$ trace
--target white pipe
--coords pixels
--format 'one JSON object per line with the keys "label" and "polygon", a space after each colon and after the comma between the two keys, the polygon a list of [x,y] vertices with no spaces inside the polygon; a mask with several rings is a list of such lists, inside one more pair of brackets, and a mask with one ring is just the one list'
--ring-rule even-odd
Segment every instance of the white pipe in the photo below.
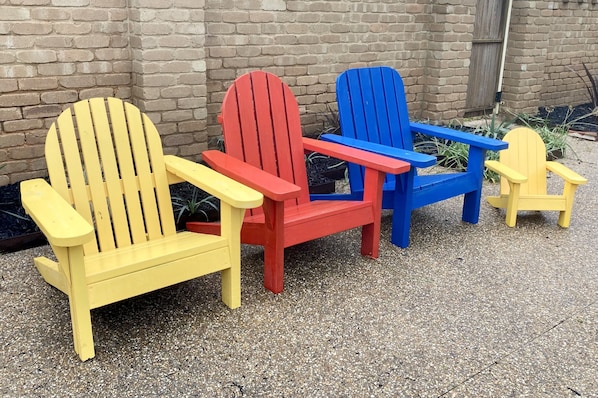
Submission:
{"label": "white pipe", "polygon": [[[502,96],[502,83],[504,72],[505,62],[508,42],[508,38],[510,26],[512,6],[513,0],[508,0],[506,19],[505,24],[504,31],[504,35],[502,48],[501,55],[501,60],[499,69],[499,73],[497,91],[497,95]],[[494,113],[497,115],[499,111],[500,101],[496,101],[495,106]]]}

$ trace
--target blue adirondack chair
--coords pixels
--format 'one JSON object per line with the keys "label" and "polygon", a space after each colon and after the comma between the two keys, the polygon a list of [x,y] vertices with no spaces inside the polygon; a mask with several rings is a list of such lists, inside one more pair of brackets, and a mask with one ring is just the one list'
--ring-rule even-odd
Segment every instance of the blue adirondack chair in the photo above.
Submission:
{"label": "blue adirondack chair", "polygon": [[[342,135],[324,134],[321,138],[326,141],[335,142],[389,156],[409,162],[412,166],[409,172],[401,175],[387,175],[384,187],[383,209],[393,209],[392,231],[391,240],[396,246],[408,247],[411,213],[414,209],[460,195],[464,195],[462,220],[474,224],[478,222],[482,187],[484,162],[487,150],[497,151],[507,148],[508,144],[502,141],[432,125],[410,122],[402,79],[396,70],[384,66],[349,69],[338,76],[336,84],[336,92]],[[469,144],[467,171],[456,173],[418,175],[416,168],[426,168],[436,164],[436,157],[414,152],[413,140],[416,133]],[[363,169],[355,164],[348,164],[351,194],[331,194],[339,199],[356,198],[363,196]],[[322,195],[312,195],[315,200]]]}

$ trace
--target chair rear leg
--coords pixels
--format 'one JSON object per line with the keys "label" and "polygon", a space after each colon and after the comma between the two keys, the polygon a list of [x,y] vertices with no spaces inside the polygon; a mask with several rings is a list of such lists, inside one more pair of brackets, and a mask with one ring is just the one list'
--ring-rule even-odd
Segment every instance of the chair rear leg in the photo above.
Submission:
{"label": "chair rear leg", "polygon": [[397,176],[395,184],[394,199],[392,222],[391,242],[396,245],[402,248],[407,248],[410,243],[410,231],[411,215],[413,204],[413,188],[415,169],[413,168],[407,173]]}

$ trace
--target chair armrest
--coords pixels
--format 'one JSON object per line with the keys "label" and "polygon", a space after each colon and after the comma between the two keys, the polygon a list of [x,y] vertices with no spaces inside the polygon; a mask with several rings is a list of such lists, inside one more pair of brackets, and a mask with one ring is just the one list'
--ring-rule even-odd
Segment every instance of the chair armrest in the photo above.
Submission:
{"label": "chair armrest", "polygon": [[509,182],[516,183],[523,183],[527,181],[527,177],[522,174],[503,164],[498,161],[494,160],[488,160],[483,164],[489,169],[496,172],[500,175],[506,178]]}
{"label": "chair armrest", "polygon": [[[314,151],[329,156],[387,173],[392,174],[399,174],[407,172],[410,168],[410,164],[404,161],[391,156],[385,156],[370,150],[360,149],[356,145],[360,143],[364,143],[364,141],[353,140],[353,145],[348,141],[344,141],[348,138],[329,134],[323,134],[320,140],[303,137],[304,148],[309,151]],[[334,142],[336,137],[341,138],[338,143]],[[435,163],[436,158],[432,157]]]}
{"label": "chair armrest", "polygon": [[586,184],[588,180],[570,169],[562,164],[554,161],[546,161],[546,168],[550,171],[554,173],[562,178],[566,181],[572,184],[581,185]]}
{"label": "chair armrest", "polygon": [[90,241],[94,238],[94,228],[57,192],[44,179],[32,179],[20,183],[22,205],[25,210],[44,234],[51,244],[58,247],[70,247],[82,245]]}
{"label": "chair armrest", "polygon": [[173,155],[165,155],[165,162],[167,171],[190,183],[236,208],[241,208],[245,209],[259,207],[263,202],[263,195],[254,190],[205,166]]}
{"label": "chair armrest", "polygon": [[446,139],[470,145],[474,147],[482,148],[487,150],[498,151],[508,148],[508,143],[504,141],[464,132],[444,127],[412,122],[410,124],[412,131],[424,134]]}
{"label": "chair armrest", "polygon": [[244,162],[234,157],[219,151],[214,150],[202,151],[202,158],[215,170],[241,183],[258,191],[267,197],[275,201],[282,201],[299,197],[301,191],[300,187],[283,179],[269,173],[261,169]]}
{"label": "chair armrest", "polygon": [[380,144],[372,143],[362,140],[331,134],[324,134],[320,137],[322,141],[331,142],[362,150],[405,161],[418,168],[430,167],[436,164],[436,157],[429,155],[411,151],[395,148]]}

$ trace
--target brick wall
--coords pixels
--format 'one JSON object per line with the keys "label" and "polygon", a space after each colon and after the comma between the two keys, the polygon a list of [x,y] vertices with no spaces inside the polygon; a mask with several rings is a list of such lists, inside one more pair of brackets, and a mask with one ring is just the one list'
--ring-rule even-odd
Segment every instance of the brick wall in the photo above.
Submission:
{"label": "brick wall", "polygon": [[586,73],[583,71],[582,62],[591,67],[591,71],[598,77],[598,27],[597,14],[598,6],[589,2],[577,2],[571,1],[566,3],[560,2],[554,2],[551,14],[547,54],[544,63],[544,76],[540,98],[541,104],[552,106],[563,105],[562,99],[566,96],[571,104],[585,103],[589,101],[584,84],[578,75],[571,70],[576,71],[585,77]]}
{"label": "brick wall", "polygon": [[128,15],[124,0],[35,0],[28,6],[15,5],[24,2],[0,0],[0,165],[0,185],[46,174],[43,157],[43,144],[47,128],[61,111],[77,100],[98,96],[115,96],[126,99],[130,98],[131,66],[126,32]]}
{"label": "brick wall", "polygon": [[[116,96],[133,102],[151,116],[162,135],[165,151],[199,161],[202,150],[214,145],[221,132],[215,120],[225,91],[234,78],[249,70],[264,69],[281,76],[292,88],[301,106],[305,134],[319,131],[328,105],[335,106],[334,83],[337,75],[348,67],[385,64],[398,69],[405,80],[411,115],[440,122],[463,116],[467,90],[469,61],[476,0],[374,0],[366,2],[351,0],[309,1],[269,0],[0,0],[0,177],[1,185],[45,174],[43,142],[47,128],[61,110],[77,100],[97,96]],[[503,89],[504,107],[514,111],[534,112],[539,105],[578,104],[586,101],[583,82],[568,67],[579,69],[583,60],[598,74],[598,5],[589,0],[577,1],[514,1]]]}
{"label": "brick wall", "polygon": [[513,13],[505,69],[503,97],[506,106],[513,111],[535,113],[538,106],[574,105],[589,102],[584,83],[574,71],[586,75],[582,70],[581,62],[585,62],[594,75],[598,76],[598,4],[593,0],[585,1],[513,1]]}

